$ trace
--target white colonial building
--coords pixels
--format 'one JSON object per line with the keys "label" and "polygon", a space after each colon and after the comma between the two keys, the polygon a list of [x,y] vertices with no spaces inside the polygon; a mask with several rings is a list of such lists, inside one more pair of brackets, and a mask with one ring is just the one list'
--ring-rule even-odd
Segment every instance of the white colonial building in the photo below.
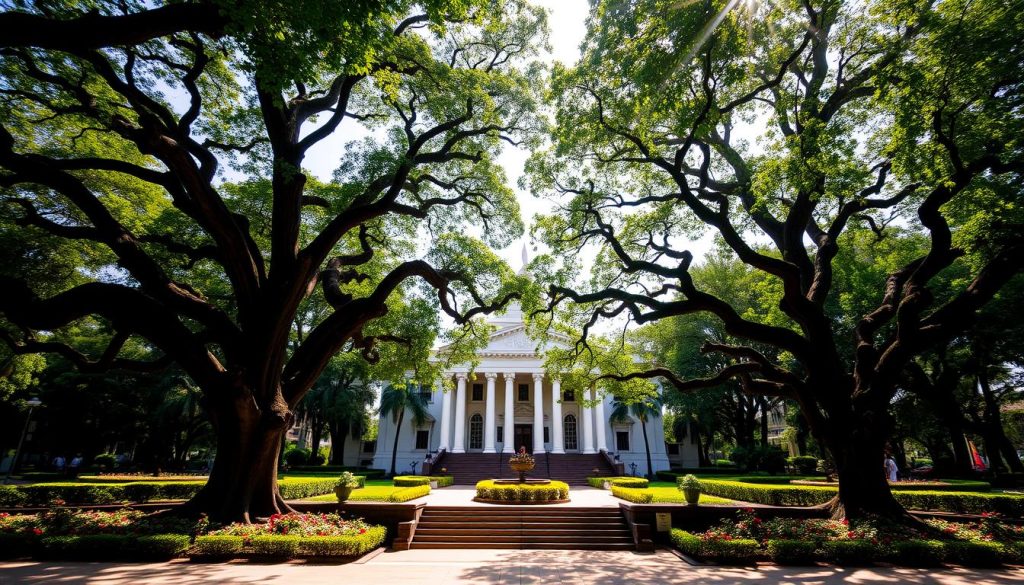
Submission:
{"label": "white colonial building", "polygon": [[[445,373],[453,382],[454,390],[444,391],[442,381],[420,388],[431,415],[423,425],[417,427],[406,417],[398,437],[396,473],[419,472],[426,458],[445,452],[447,465],[455,465],[462,454],[497,454],[495,461],[523,447],[534,454],[567,455],[589,455],[586,461],[594,460],[594,454],[609,453],[608,461],[619,458],[627,475],[634,469],[637,475],[646,474],[646,454],[641,423],[632,417],[624,421],[611,421],[613,396],[606,396],[593,407],[584,406],[591,390],[565,387],[557,377],[548,376],[543,366],[544,349],[527,335],[521,309],[515,304],[505,314],[489,320],[496,328],[487,346],[478,352],[479,362],[473,373],[468,367],[456,367]],[[669,459],[664,438],[662,417],[658,416],[645,423],[654,471],[669,469]],[[381,417],[373,467],[389,470],[396,431],[392,417]],[[696,462],[696,450],[688,443],[671,449],[676,452],[690,450],[690,457],[673,456],[674,465]],[[476,461],[491,460],[477,455]],[[473,459],[467,455],[462,460]]]}

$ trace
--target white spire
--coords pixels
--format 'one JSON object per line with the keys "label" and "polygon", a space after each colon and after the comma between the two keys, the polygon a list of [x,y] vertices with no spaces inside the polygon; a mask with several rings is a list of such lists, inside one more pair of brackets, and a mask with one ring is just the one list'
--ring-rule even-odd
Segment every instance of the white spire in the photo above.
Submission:
{"label": "white spire", "polygon": [[528,252],[526,243],[524,241],[522,249],[522,266],[518,274],[522,275],[526,272],[526,268],[528,263]]}

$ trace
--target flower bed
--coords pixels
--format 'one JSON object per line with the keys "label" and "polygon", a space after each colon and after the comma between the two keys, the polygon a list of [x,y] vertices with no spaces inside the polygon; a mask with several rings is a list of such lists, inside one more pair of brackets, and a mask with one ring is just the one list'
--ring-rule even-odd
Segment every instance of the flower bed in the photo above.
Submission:
{"label": "flower bed", "polygon": [[560,503],[568,501],[569,491],[568,484],[558,481],[552,481],[548,484],[499,484],[490,479],[476,483],[476,501],[496,503]]}
{"label": "flower bed", "polygon": [[189,555],[198,559],[222,559],[242,556],[281,559],[300,557],[354,557],[362,555],[380,546],[386,538],[386,528],[369,525],[360,520],[344,520],[336,514],[275,514],[264,524],[234,524],[197,537]]}
{"label": "flower bed", "polygon": [[[932,510],[959,513],[981,514],[987,512],[994,512],[1013,517],[1024,517],[1024,496],[1007,494],[994,494],[973,492],[934,491],[920,490],[902,491],[894,490],[893,495],[905,508],[913,510]],[[837,492],[837,488],[829,487],[785,485],[757,485],[744,482],[703,479],[704,493],[735,500],[779,506],[811,506],[828,502]]]}
{"label": "flower bed", "polygon": [[647,488],[650,482],[645,478],[641,478],[625,476],[626,477],[588,477],[587,482],[590,487],[604,489],[604,483],[607,482],[613,486],[633,488]]}
{"label": "flower bed", "polygon": [[441,476],[395,476],[393,479],[393,485],[397,487],[408,487],[425,485],[429,486],[431,481],[436,481],[438,488],[448,487],[454,484],[454,477],[449,475]]}
{"label": "flower bed", "polygon": [[768,559],[780,564],[805,564],[823,561],[844,565],[856,565],[882,561],[911,566],[935,566],[945,561],[970,566],[993,566],[1003,562],[1024,563],[1024,527],[1003,523],[993,514],[973,523],[953,523],[932,519],[921,529],[881,522],[862,522],[851,524],[845,521],[779,518],[761,521],[750,509],[740,512],[737,521],[727,521],[703,533],[695,534],[674,528],[671,534],[672,543],[685,554],[722,563],[745,563]]}
{"label": "flower bed", "polygon": [[[153,500],[187,500],[194,496],[205,483],[197,481],[139,481],[124,483],[90,483],[66,482],[11,486],[0,486],[0,507],[43,507],[56,500],[61,500],[75,504],[144,503]],[[336,478],[284,478],[278,481],[282,497],[287,500],[332,493]]]}

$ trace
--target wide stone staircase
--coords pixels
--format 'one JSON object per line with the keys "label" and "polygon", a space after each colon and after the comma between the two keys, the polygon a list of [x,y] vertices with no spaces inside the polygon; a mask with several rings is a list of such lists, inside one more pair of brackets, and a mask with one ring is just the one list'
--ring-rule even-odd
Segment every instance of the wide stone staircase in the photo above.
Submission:
{"label": "wide stone staircase", "polygon": [[631,532],[618,508],[585,508],[562,506],[544,508],[536,506],[468,507],[427,506],[424,510],[417,525],[411,544],[412,549],[448,549],[471,548],[515,549],[634,550],[634,544]]}
{"label": "wide stone staircase", "polygon": [[[593,474],[593,469],[599,469],[599,476],[614,476],[615,472],[603,454],[569,454],[559,455],[546,454],[534,455],[537,467],[527,476],[563,481],[571,485],[587,485],[586,478]],[[444,467],[457,485],[473,485],[480,480],[487,479],[516,477],[507,464],[510,454],[489,454],[475,453],[453,454],[449,453],[432,473],[439,473],[440,467]]]}

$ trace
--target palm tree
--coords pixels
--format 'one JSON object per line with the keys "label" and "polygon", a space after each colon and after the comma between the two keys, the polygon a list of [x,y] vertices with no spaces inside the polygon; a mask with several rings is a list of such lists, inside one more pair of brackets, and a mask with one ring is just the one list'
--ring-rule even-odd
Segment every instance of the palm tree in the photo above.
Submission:
{"label": "palm tree", "polygon": [[381,416],[391,415],[395,424],[395,435],[390,472],[391,477],[396,474],[396,461],[399,435],[406,410],[410,412],[414,426],[419,426],[425,423],[428,415],[426,405],[421,398],[418,388],[411,384],[403,386],[389,385],[382,393],[379,411]]}
{"label": "palm tree", "polygon": [[654,479],[652,462],[647,430],[647,422],[652,418],[661,416],[662,400],[660,396],[652,396],[641,402],[636,402],[628,404],[621,401],[617,398],[613,401],[611,414],[609,418],[613,423],[630,423],[630,415],[640,422],[645,446],[647,465],[647,479]]}

